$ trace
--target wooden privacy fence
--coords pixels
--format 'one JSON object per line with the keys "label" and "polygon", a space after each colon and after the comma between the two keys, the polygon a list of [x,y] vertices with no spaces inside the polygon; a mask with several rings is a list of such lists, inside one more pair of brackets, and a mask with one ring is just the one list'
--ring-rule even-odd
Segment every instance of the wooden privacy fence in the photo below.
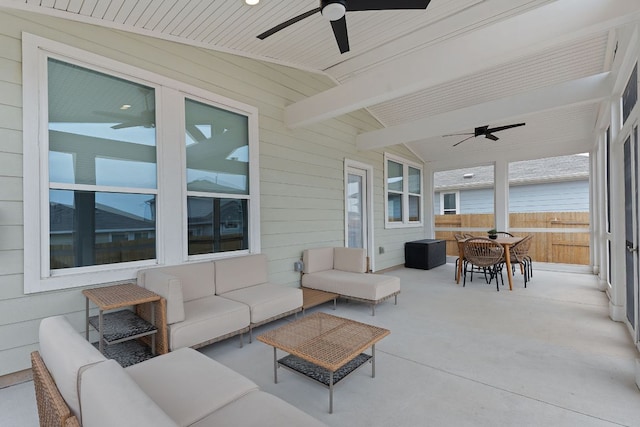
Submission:
{"label": "wooden privacy fence", "polygon": [[[534,235],[530,250],[530,254],[533,260],[540,262],[589,265],[590,261],[590,232],[574,232],[570,229],[589,229],[589,212],[537,212],[535,213],[512,213],[509,217],[510,229],[526,229],[526,231],[516,231],[511,233],[517,236],[524,236],[530,233]],[[435,215],[435,228],[461,228],[461,231],[436,231],[435,238],[446,240],[447,255],[458,256],[458,250],[453,233],[465,233],[482,236],[486,236],[486,230],[493,228],[494,220],[494,214],[461,214],[457,215]],[[468,228],[480,228],[484,231],[463,231]],[[555,233],[553,229],[559,229]]]}

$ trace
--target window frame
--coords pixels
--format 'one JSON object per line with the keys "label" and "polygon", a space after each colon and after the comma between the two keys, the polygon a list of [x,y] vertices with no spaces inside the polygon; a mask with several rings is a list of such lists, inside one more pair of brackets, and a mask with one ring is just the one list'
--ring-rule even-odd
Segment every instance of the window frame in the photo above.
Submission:
{"label": "window frame", "polygon": [[[384,152],[384,197],[385,219],[385,229],[422,227],[424,219],[424,170],[423,165],[406,159],[402,157]],[[390,191],[388,187],[388,161],[392,161],[401,165],[403,173],[403,187],[402,192],[391,190],[391,194],[400,194],[402,206],[402,220],[398,222],[389,221],[388,209],[389,205],[388,200]],[[420,172],[420,193],[413,193],[409,192],[409,167],[416,169]],[[420,217],[418,221],[409,221],[409,196],[419,197]]]}
{"label": "window frame", "polygon": [[[118,61],[31,34],[23,33],[23,144],[24,260],[24,290],[25,294],[135,279],[138,269],[158,265],[167,265],[222,258],[249,253],[260,253],[260,208],[258,134],[258,112],[257,108],[159,74]],[[151,87],[156,90],[156,140],[157,176],[156,259],[70,268],[51,271],[49,267],[49,207],[48,134],[47,59],[52,58]],[[184,99],[191,99],[247,117],[249,148],[249,194],[247,198],[249,223],[249,249],[192,256],[187,256],[187,207]],[[230,194],[223,197],[236,197]]]}
{"label": "window frame", "polygon": [[450,213],[455,215],[460,214],[460,192],[458,191],[441,191],[440,194],[440,215],[444,215],[448,213],[445,212],[444,205],[444,196],[448,194],[454,194],[455,196],[455,211],[456,212]]}

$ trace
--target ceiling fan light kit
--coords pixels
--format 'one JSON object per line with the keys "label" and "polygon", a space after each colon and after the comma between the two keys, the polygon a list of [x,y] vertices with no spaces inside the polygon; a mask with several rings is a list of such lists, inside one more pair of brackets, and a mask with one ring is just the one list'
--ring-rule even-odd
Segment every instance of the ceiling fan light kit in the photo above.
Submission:
{"label": "ceiling fan light kit", "polygon": [[272,35],[308,17],[320,12],[322,16],[330,21],[335,38],[341,53],[345,53],[350,50],[349,45],[345,12],[370,11],[393,10],[411,10],[426,9],[431,0],[324,0],[320,0],[318,8],[311,10],[287,20],[257,36],[259,39],[263,40]]}
{"label": "ceiling fan light kit", "polygon": [[322,16],[326,18],[330,21],[336,21],[340,19],[345,16],[346,10],[345,2],[341,1],[335,2],[329,2],[323,1],[322,4],[325,4],[321,8],[321,12]]}

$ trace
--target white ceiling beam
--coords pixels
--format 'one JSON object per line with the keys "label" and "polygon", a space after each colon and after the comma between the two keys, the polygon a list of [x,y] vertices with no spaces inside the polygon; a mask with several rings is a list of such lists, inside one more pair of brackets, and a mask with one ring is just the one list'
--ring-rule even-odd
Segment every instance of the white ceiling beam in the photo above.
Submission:
{"label": "white ceiling beam", "polygon": [[515,95],[505,98],[487,102],[432,116],[412,122],[381,129],[357,135],[356,139],[357,149],[366,150],[399,144],[423,140],[428,138],[467,130],[483,125],[505,120],[516,117],[561,107],[586,103],[597,102],[610,96],[613,83],[609,77],[610,72],[599,74]]}
{"label": "white ceiling beam", "polygon": [[288,127],[295,128],[315,123],[383,102],[478,72],[551,46],[602,32],[640,18],[640,0],[564,0],[554,2],[525,13],[444,42],[426,47],[411,54],[382,65],[338,86],[285,107],[285,122]]}

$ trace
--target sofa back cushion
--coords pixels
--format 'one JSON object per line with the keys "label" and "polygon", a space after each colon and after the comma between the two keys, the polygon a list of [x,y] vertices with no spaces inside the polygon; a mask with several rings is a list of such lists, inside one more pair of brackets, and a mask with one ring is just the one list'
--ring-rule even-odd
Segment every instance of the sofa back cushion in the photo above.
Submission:
{"label": "sofa back cushion", "polygon": [[216,293],[219,295],[232,291],[268,282],[268,268],[266,255],[260,254],[256,254],[219,260],[215,261],[216,267],[215,271]]}
{"label": "sofa back cushion", "polygon": [[[112,427],[116,426],[157,427],[174,427],[178,426],[135,382],[116,361],[110,360],[90,367],[82,372],[80,384],[80,396],[82,404],[82,427]],[[171,387],[171,383],[164,386]]]}
{"label": "sofa back cushion", "polygon": [[79,373],[83,367],[99,362],[103,362],[107,359],[74,329],[64,316],[56,316],[43,319],[40,324],[39,331],[39,338],[40,354],[43,360],[55,382],[60,393],[71,410],[79,420],[81,416],[80,401],[77,388]]}
{"label": "sofa back cushion", "polygon": [[[144,272],[155,271],[170,275],[180,280],[182,289],[182,297],[185,302],[190,301],[204,297],[215,295],[215,267],[213,261],[207,261],[160,267],[146,270]],[[142,286],[146,287],[143,283]]]}
{"label": "sofa back cushion", "polygon": [[334,250],[334,264],[333,268],[337,270],[349,272],[362,273],[366,273],[366,254],[364,249],[358,248],[350,248],[336,247]]}
{"label": "sofa back cushion", "polygon": [[318,248],[308,249],[303,252],[303,259],[304,267],[303,272],[306,274],[312,273],[320,271],[330,270],[334,268],[334,247],[326,247],[324,248]]}
{"label": "sofa back cushion", "polygon": [[139,272],[138,277],[138,284],[164,297],[167,303],[166,310],[167,324],[173,324],[179,322],[184,321],[185,317],[183,292],[182,291],[182,281],[177,277],[166,273],[159,269],[151,269]]}

